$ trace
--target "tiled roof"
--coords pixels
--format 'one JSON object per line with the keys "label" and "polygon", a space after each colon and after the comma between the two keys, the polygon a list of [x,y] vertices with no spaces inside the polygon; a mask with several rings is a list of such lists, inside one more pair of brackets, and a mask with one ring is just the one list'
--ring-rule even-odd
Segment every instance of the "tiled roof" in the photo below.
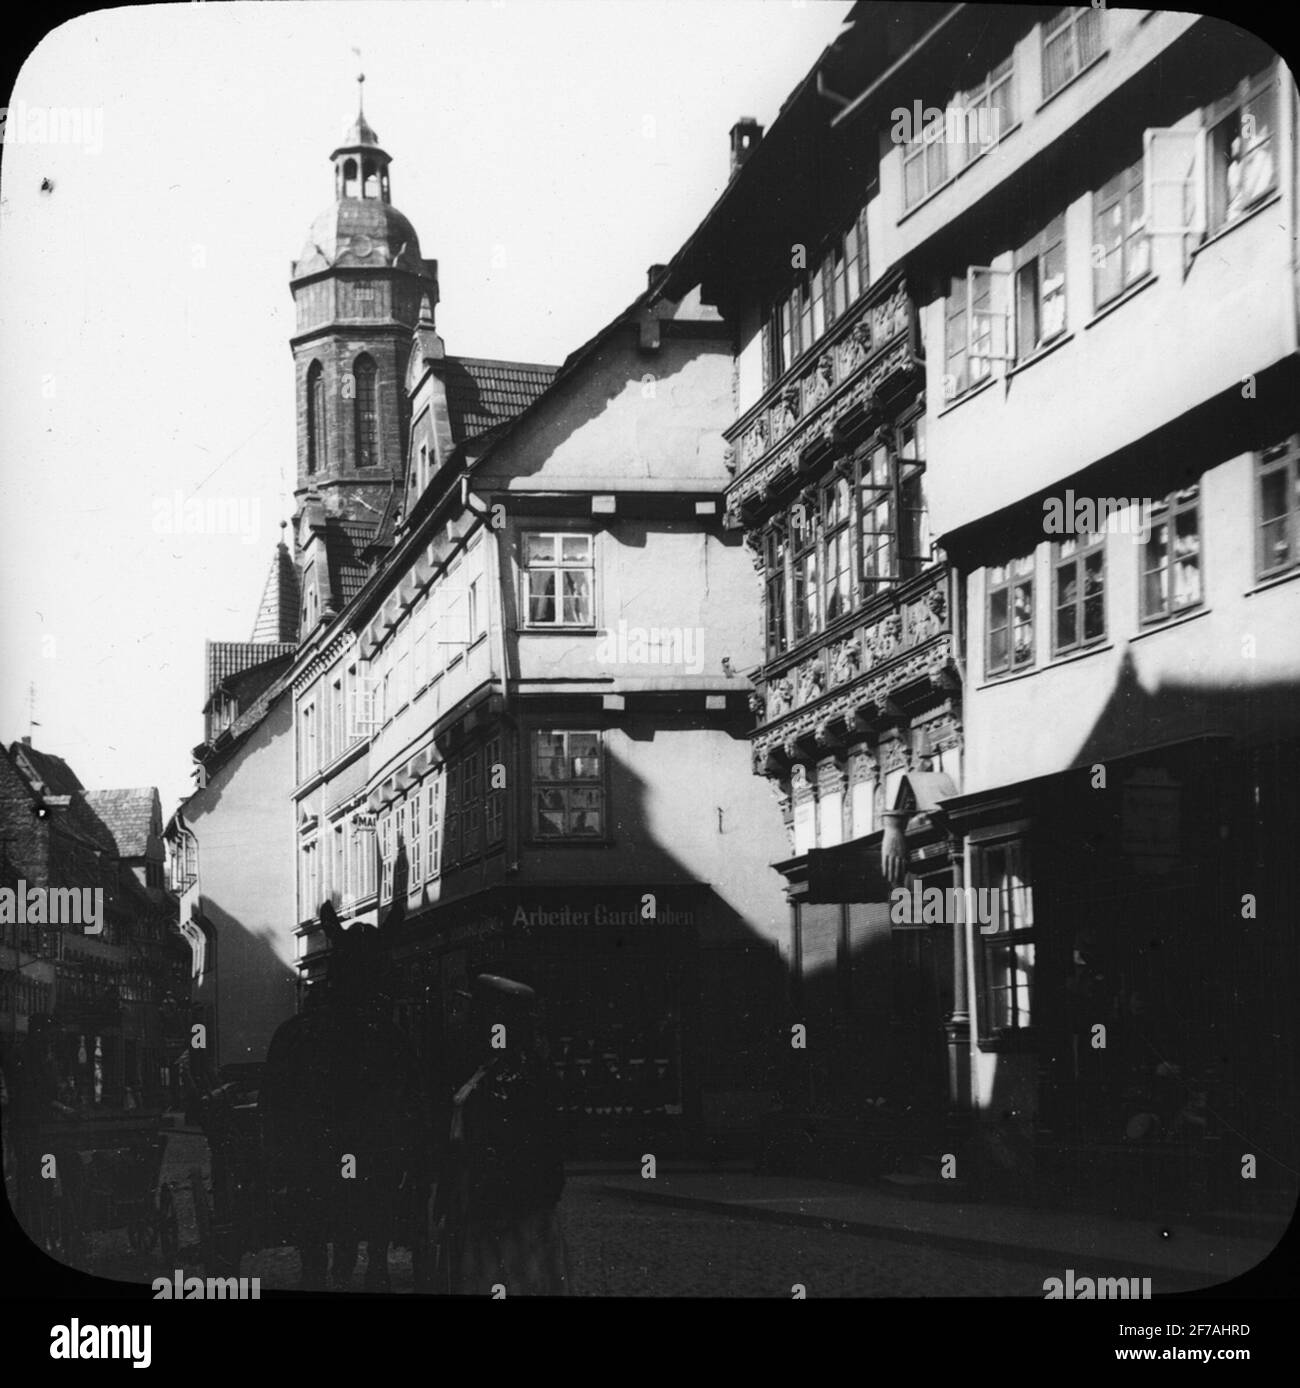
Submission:
{"label": "tiled roof", "polygon": [[57,795],[76,794],[84,789],[79,780],[64,760],[53,754],[43,753],[22,742],[15,742],[10,749],[10,755],[17,760],[23,759],[43,784],[46,793]]}
{"label": "tiled roof", "polygon": [[86,804],[108,831],[115,843],[118,856],[125,858],[143,857],[147,852],[151,827],[159,795],[154,787],[141,787],[88,791],[85,795]]}
{"label": "tiled roof", "polygon": [[369,572],[369,564],[360,557],[376,535],[376,525],[371,522],[345,521],[331,517],[326,522],[324,531],[325,547],[328,558],[330,589],[335,606],[340,609],[352,600],[364,584]]}
{"label": "tiled roof", "polygon": [[206,644],[207,673],[204,700],[205,706],[220,683],[230,675],[294,652],[296,648],[296,642],[216,642],[208,640]]}
{"label": "tiled roof", "polygon": [[557,368],[543,365],[448,356],[444,367],[449,417],[453,440],[460,444],[515,416],[541,396],[554,379]]}

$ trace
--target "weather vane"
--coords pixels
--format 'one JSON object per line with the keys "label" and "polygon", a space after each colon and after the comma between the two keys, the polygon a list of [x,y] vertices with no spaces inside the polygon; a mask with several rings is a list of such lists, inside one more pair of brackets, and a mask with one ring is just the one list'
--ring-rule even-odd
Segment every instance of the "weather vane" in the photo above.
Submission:
{"label": "weather vane", "polygon": [[[365,75],[363,71],[359,71],[357,76],[358,92],[359,112],[363,114],[363,85],[365,81]],[[354,47],[350,50],[361,60],[361,51],[358,47]]]}

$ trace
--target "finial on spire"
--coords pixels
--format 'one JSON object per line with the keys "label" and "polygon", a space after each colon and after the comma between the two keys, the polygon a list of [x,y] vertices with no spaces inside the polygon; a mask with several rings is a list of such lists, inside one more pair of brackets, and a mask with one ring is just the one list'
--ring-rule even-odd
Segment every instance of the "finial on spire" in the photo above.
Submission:
{"label": "finial on spire", "polygon": [[[358,105],[359,115],[364,115],[363,101],[365,76],[364,71],[359,71],[356,79],[358,84]],[[358,47],[354,47],[350,50],[361,60],[361,51]]]}

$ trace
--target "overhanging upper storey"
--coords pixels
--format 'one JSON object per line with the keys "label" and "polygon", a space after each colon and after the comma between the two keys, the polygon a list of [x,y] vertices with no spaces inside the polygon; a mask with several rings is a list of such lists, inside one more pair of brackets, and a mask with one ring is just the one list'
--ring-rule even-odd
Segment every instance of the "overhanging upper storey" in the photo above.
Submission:
{"label": "overhanging upper storey", "polygon": [[917,396],[923,377],[915,308],[902,273],[894,272],[881,279],[802,357],[725,434],[737,458],[735,479],[727,493],[727,524],[753,526],[780,501],[869,434],[875,425],[903,410]]}

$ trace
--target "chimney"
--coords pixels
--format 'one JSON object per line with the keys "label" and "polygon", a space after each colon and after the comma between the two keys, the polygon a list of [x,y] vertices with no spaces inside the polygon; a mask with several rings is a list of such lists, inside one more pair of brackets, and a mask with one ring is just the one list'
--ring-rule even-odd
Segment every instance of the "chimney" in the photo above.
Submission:
{"label": "chimney", "polygon": [[762,137],[764,128],[752,117],[742,117],[732,127],[730,133],[730,174],[733,178],[740,168],[750,156]]}
{"label": "chimney", "polygon": [[27,747],[31,747],[31,737],[29,733],[28,735],[23,735],[21,740],[23,745]]}
{"label": "chimney", "polygon": [[666,265],[660,264],[653,264],[648,267],[647,274],[647,289],[652,288],[656,282],[662,275],[666,269]]}

